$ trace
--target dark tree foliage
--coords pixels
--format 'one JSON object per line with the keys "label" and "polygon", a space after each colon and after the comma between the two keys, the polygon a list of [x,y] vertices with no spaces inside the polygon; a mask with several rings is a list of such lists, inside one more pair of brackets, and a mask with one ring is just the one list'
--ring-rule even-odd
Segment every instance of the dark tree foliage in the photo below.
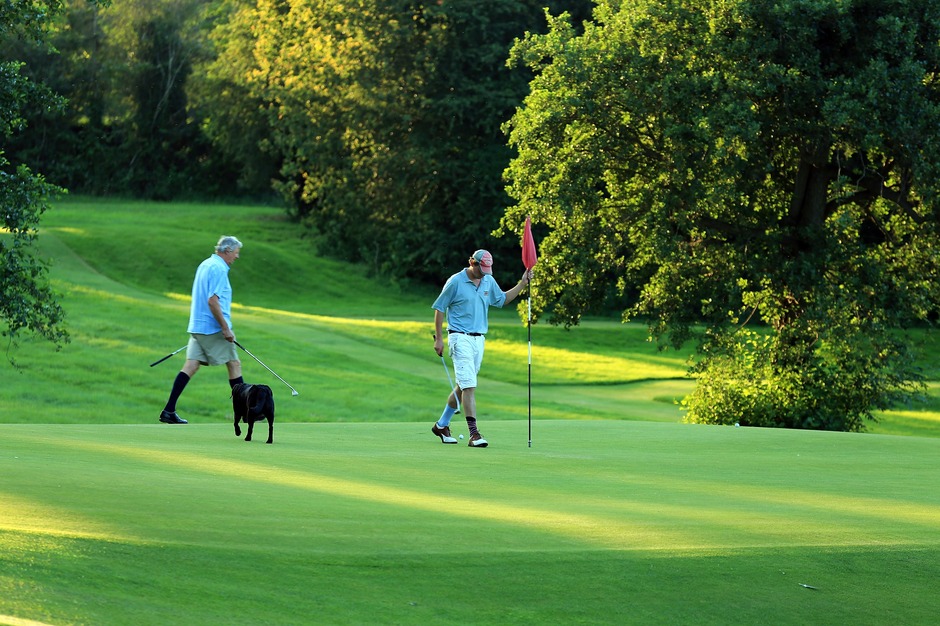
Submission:
{"label": "dark tree foliage", "polygon": [[[251,25],[255,71],[248,73],[250,94],[265,105],[270,129],[267,152],[280,166],[277,186],[295,214],[322,236],[323,252],[370,264],[377,271],[395,275],[407,266],[409,278],[436,279],[478,247],[488,246],[498,255],[517,246],[498,242],[491,234],[508,202],[500,175],[512,156],[500,129],[527,91],[528,73],[510,71],[505,62],[514,39],[545,26],[541,3],[518,0],[457,0],[428,4],[407,1],[335,0],[314,4],[298,2],[259,3],[243,10],[235,22]],[[247,47],[238,45],[231,56],[220,56],[221,64],[238,64]]]}
{"label": "dark tree foliage", "polygon": [[206,118],[215,115],[211,110],[194,110],[188,100],[204,81],[193,73],[211,52],[204,41],[218,18],[202,0],[162,1],[129,0],[103,9],[89,0],[69,0],[52,23],[47,46],[8,37],[0,38],[0,58],[23,59],[24,74],[62,96],[66,105],[56,109],[33,109],[25,112],[29,130],[8,142],[9,153],[43,171],[48,179],[74,192],[99,195],[116,194],[159,199],[232,196],[239,175],[227,153],[216,149],[203,131]]}
{"label": "dark tree foliage", "polygon": [[655,337],[675,346],[694,339],[700,352],[691,371],[699,384],[684,404],[691,421],[860,431],[876,411],[919,392],[920,377],[902,329],[935,320],[940,302],[940,184],[940,82],[940,5],[930,0],[785,0],[778,2],[670,0],[602,1],[581,35],[563,18],[553,19],[550,34],[529,37],[515,48],[513,58],[538,74],[524,105],[511,122],[511,142],[519,151],[508,172],[516,205],[508,211],[503,228],[512,232],[529,213],[543,230],[541,270],[553,278],[537,284],[536,310],[569,325],[603,304],[615,284],[620,294],[638,294],[624,318],[648,318]]}
{"label": "dark tree foliage", "polygon": [[191,71],[191,64],[179,31],[179,21],[161,16],[137,24],[139,47],[137,53],[139,64],[134,76],[133,93],[136,106],[131,127],[133,131],[129,142],[130,156],[124,177],[131,192],[136,196],[167,200],[177,197],[179,188],[191,190],[198,175],[199,148],[204,145],[198,126],[189,122],[185,86]]}
{"label": "dark tree foliage", "polygon": [[[68,335],[63,326],[63,311],[46,280],[46,266],[35,256],[33,248],[39,221],[51,197],[60,190],[24,164],[9,160],[4,150],[0,149],[0,213],[2,217],[0,237],[0,329],[13,342],[22,331],[32,332],[58,345],[68,340]],[[23,62],[8,60],[0,63],[0,134],[6,140],[22,131],[25,126],[25,112],[33,108],[50,109],[62,104],[45,86],[31,81],[21,73]],[[22,39],[38,44],[42,42],[50,17],[62,8],[59,2],[11,1],[0,4],[0,37]]]}

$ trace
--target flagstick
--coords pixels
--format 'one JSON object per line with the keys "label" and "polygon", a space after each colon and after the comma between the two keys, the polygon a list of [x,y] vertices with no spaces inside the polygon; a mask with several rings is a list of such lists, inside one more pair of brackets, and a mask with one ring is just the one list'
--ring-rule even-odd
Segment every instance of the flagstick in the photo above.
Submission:
{"label": "flagstick", "polygon": [[531,401],[532,393],[531,377],[532,359],[531,322],[531,292],[527,296],[527,312],[528,346],[528,447],[532,448],[532,399]]}
{"label": "flagstick", "polygon": [[532,268],[537,264],[537,254],[534,240],[531,231],[531,218],[527,216],[524,223],[522,249],[522,260],[527,272],[527,322],[528,344],[528,426],[529,432],[528,445],[530,449],[532,444],[532,378],[531,374],[532,358],[531,323],[531,292]]}

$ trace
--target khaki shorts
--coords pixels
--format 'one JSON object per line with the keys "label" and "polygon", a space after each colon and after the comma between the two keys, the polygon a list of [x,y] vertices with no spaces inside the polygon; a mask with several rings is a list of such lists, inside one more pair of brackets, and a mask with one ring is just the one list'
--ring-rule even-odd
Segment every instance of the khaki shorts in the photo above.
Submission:
{"label": "khaki shorts", "polygon": [[198,361],[203,365],[220,365],[239,360],[234,343],[226,340],[221,332],[208,335],[192,333],[187,348],[186,359]]}

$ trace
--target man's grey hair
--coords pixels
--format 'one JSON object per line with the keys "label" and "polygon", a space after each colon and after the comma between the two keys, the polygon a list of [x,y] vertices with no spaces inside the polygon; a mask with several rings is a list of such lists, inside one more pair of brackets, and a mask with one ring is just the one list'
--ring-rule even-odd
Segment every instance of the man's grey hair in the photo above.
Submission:
{"label": "man's grey hair", "polygon": [[218,242],[215,249],[216,253],[222,253],[231,252],[241,248],[242,244],[235,236],[222,236]]}

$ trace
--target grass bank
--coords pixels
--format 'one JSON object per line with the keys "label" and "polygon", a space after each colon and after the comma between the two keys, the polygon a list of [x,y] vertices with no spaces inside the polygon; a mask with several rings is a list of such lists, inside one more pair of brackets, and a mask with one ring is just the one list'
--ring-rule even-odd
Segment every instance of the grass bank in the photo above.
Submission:
{"label": "grass bank", "polygon": [[[430,344],[431,308],[438,288],[410,285],[404,277],[371,276],[361,267],[320,258],[313,242],[277,208],[89,199],[62,200],[44,217],[40,245],[67,313],[72,342],[56,353],[49,344],[27,338],[12,355],[21,369],[1,361],[5,383],[0,389],[0,421],[31,423],[153,423],[185,355],[181,354],[151,369],[148,364],[186,344],[190,284],[196,265],[209,255],[219,234],[235,234],[246,244],[230,275],[235,295],[234,324],[239,341],[301,393],[297,398],[279,393],[279,420],[303,422],[382,422],[427,421],[437,417],[446,394],[446,375]],[[686,353],[661,352],[648,341],[644,326],[596,319],[570,331],[541,324],[533,327],[532,412],[534,419],[607,419],[676,422],[683,416],[676,402],[693,387],[685,377]],[[494,310],[479,394],[480,421],[528,418],[527,331],[518,310]],[[221,368],[205,368],[193,379],[180,404],[180,412],[195,423],[216,423],[228,420],[228,391]],[[936,436],[940,433],[940,403],[935,381],[928,402],[883,413],[871,432]],[[266,371],[243,354],[245,379],[288,391]],[[940,378],[935,337],[924,337],[925,368],[935,378]],[[462,266],[468,251],[455,250],[454,271]]]}
{"label": "grass bank", "polygon": [[[430,421],[438,416],[447,392],[446,374],[431,345],[431,304],[438,290],[367,275],[361,267],[320,259],[310,241],[275,208],[69,200],[59,204],[45,218],[41,238],[42,252],[51,260],[54,284],[67,311],[72,341],[59,352],[41,341],[26,339],[13,355],[21,369],[2,363],[10,383],[0,390],[4,421],[37,423],[153,423],[185,353],[152,368],[148,365],[185,344],[191,277],[222,232],[236,234],[246,245],[230,273],[235,295],[233,322],[239,341],[301,393],[296,399],[279,393],[279,418],[288,421]],[[540,325],[533,329],[533,414],[536,419],[646,419],[676,421],[681,418],[676,402],[691,386],[684,378],[684,355],[658,352],[647,340],[644,327],[610,322],[590,323],[572,332]],[[527,332],[516,309],[494,310],[479,394],[480,420],[527,418]],[[203,368],[192,381],[180,404],[180,413],[198,423],[228,420],[228,392],[223,368]],[[242,354],[246,380],[288,390],[249,357]],[[466,251],[455,251],[455,270],[462,266]]]}

